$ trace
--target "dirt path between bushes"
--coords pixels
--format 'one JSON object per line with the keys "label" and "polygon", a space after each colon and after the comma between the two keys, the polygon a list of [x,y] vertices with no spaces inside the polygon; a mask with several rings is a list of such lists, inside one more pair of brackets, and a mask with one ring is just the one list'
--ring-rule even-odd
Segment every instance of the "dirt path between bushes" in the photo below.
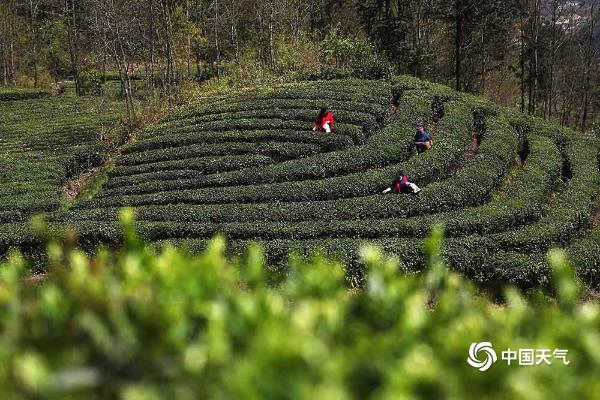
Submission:
{"label": "dirt path between bushes", "polygon": [[480,147],[480,145],[477,140],[477,139],[474,135],[473,137],[470,144],[465,153],[464,160],[464,164],[468,164],[474,160],[477,154]]}
{"label": "dirt path between bushes", "polygon": [[87,171],[74,178],[63,185],[63,191],[64,197],[67,201],[71,201],[74,199],[82,192],[93,184],[97,175],[101,170],[105,168],[106,162],[103,166],[97,167]]}
{"label": "dirt path between bushes", "polygon": [[595,212],[592,214],[591,219],[591,228],[592,230],[600,226],[600,195],[599,195],[597,200]]}

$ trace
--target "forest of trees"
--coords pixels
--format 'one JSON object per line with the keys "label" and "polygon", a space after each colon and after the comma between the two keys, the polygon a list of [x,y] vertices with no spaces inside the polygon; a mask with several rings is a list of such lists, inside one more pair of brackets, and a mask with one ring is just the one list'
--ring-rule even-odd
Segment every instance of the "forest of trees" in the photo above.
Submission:
{"label": "forest of trees", "polygon": [[329,66],[343,66],[360,62],[452,85],[458,89],[487,96],[501,103],[584,130],[591,128],[600,118],[600,0],[360,0],[0,0],[0,85],[44,87],[64,79],[73,79],[80,95],[82,77],[94,72],[119,80],[129,108],[134,108],[132,79],[143,79],[151,86],[167,90],[186,80],[202,81],[211,78],[243,79],[243,74],[271,74],[275,76]]}

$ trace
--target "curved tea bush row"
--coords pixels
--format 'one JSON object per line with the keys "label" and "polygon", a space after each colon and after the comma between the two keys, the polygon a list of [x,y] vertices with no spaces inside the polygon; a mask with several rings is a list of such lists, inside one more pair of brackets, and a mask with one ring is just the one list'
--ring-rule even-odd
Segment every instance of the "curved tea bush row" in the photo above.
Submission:
{"label": "curved tea bush row", "polygon": [[314,144],[320,146],[325,151],[330,151],[342,149],[353,145],[353,141],[347,136],[336,132],[329,135],[317,135],[313,132],[286,130],[279,130],[275,131],[265,130],[255,130],[253,131],[235,131],[213,132],[203,132],[200,136],[196,133],[178,134],[171,134],[167,136],[159,137],[135,142],[122,148],[121,154],[126,155],[134,153],[168,149],[175,147],[179,147],[204,144],[219,144],[243,142],[252,143],[258,143],[271,141],[275,141],[287,143],[299,143]]}
{"label": "curved tea bush row", "polygon": [[112,176],[129,176],[134,175],[138,178],[141,174],[158,173],[172,171],[178,173],[181,171],[194,171],[195,177],[200,173],[204,174],[267,165],[275,162],[271,157],[264,155],[233,155],[231,156],[211,156],[180,160],[130,166],[123,166],[116,169],[112,172]]}
{"label": "curved tea bush row", "polygon": [[13,212],[18,211],[19,213],[14,215],[30,214],[38,212],[52,211],[58,209],[61,203],[61,201],[58,191],[43,194],[37,193],[28,194],[24,195],[4,196],[0,198],[0,211],[4,212],[9,211]]}
{"label": "curved tea bush row", "polygon": [[[384,182],[390,181],[397,173],[398,165],[393,164],[390,166],[344,176],[339,176],[317,181],[305,181],[306,176],[299,177],[300,182],[294,182],[257,186],[235,187],[240,182],[228,182],[229,188],[224,188],[217,193],[234,202],[252,201],[239,199],[246,193],[254,191],[265,200],[269,200],[268,196],[271,192],[278,200],[287,201],[294,198],[288,196],[302,196],[306,198],[316,200],[324,197],[328,193],[338,193],[339,197],[357,196],[361,194],[366,195],[378,190]],[[135,186],[128,185],[118,190],[110,190],[106,192],[106,196],[117,196],[127,194],[154,193],[167,189],[177,191],[176,195],[188,193],[182,190],[202,186],[198,179],[191,179],[186,181],[177,180],[149,182]],[[454,137],[470,138],[470,125],[447,124],[441,123],[438,134],[440,138],[446,137],[447,141],[454,143]],[[452,147],[457,150],[453,156],[450,152],[445,152],[442,144],[435,152],[443,155],[438,157],[444,161],[455,159],[463,154],[459,146]],[[315,158],[323,157],[316,157],[297,160],[294,164],[299,165],[312,163]],[[293,172],[287,174],[287,179],[292,181],[298,174]],[[201,190],[210,196],[215,194],[214,190],[209,189]],[[407,124],[403,128],[410,131],[411,125]],[[446,164],[439,169],[450,167]],[[234,197],[230,197],[230,192],[235,193]],[[346,150],[338,153],[346,155]],[[374,157],[378,157],[378,153],[374,153]],[[408,142],[406,148],[410,147]],[[319,195],[318,191],[324,194]],[[362,146],[363,150],[367,146]]]}
{"label": "curved tea bush row", "polygon": [[[389,105],[390,96],[390,88],[387,86],[381,89],[382,93],[373,92],[373,85],[366,85],[362,87],[358,87],[352,91],[345,89],[330,87],[321,87],[286,89],[278,90],[274,92],[257,95],[250,97],[257,100],[316,100],[320,101],[319,107],[315,107],[315,111],[324,106],[328,106],[330,101],[361,102],[365,102],[378,105]],[[215,105],[226,103],[230,101],[229,99],[219,102],[213,102],[212,99],[208,101]],[[200,107],[204,107],[203,103]]]}
{"label": "curved tea bush row", "polygon": [[[218,121],[212,121],[201,123],[176,130],[176,133],[203,132],[212,132],[242,130],[303,130],[308,130],[307,127],[311,125],[308,120],[287,120],[275,118],[251,118],[247,119]],[[354,124],[336,123],[336,130],[338,134],[344,134],[355,138],[357,142],[364,139],[364,132],[362,127]],[[145,136],[150,138],[165,134],[163,132],[157,132],[149,131]]]}
{"label": "curved tea bush row", "polygon": [[390,83],[383,80],[335,80],[312,82],[299,82],[281,85],[276,88],[258,89],[243,91],[236,96],[227,95],[218,97],[211,96],[206,98],[202,98],[181,110],[174,112],[170,119],[200,112],[206,107],[234,102],[240,102],[269,99],[287,99],[318,100],[322,101],[333,100],[355,101],[360,100],[373,104],[387,104],[390,96]]}
{"label": "curved tea bush row", "polygon": [[[547,284],[550,272],[541,255],[556,244],[582,254],[577,259],[590,265],[580,267],[581,275],[591,282],[600,262],[592,250],[597,248],[597,200],[600,189],[597,142],[471,96],[412,78],[394,77],[389,81],[343,81],[302,83],[199,100],[191,106],[180,109],[124,147],[101,193],[69,210],[48,214],[48,229],[55,233],[71,226],[85,249],[93,250],[98,243],[117,244],[123,240],[116,217],[121,206],[136,206],[138,231],[147,239],[159,243],[173,243],[201,251],[210,237],[221,232],[231,240],[232,253],[242,253],[250,241],[259,240],[266,246],[270,263],[282,266],[292,250],[306,255],[316,251],[350,262],[350,268],[359,273],[357,247],[367,241],[403,258],[406,272],[424,268],[423,239],[435,224],[445,225],[447,237],[443,255],[447,262],[466,275],[492,288],[508,282],[527,287]],[[0,254],[15,246],[39,250],[42,243],[26,223],[12,223],[0,236]],[[418,196],[380,194],[401,169],[423,189]],[[322,104],[334,109],[338,122],[332,135],[310,131],[312,119]],[[416,126],[424,123],[434,138],[434,148],[417,156],[412,143]],[[27,184],[0,193],[0,199],[27,192]],[[9,208],[0,210],[0,221],[18,221]]]}
{"label": "curved tea bush row", "polygon": [[[530,137],[531,152],[523,168],[519,168],[502,189],[503,193],[488,204],[448,213],[428,214],[419,217],[358,220],[342,220],[334,222],[308,221],[291,224],[284,222],[270,222],[252,223],[236,222],[219,224],[201,223],[194,223],[193,213],[186,221],[176,222],[168,222],[168,212],[157,216],[166,222],[142,221],[138,222],[138,229],[149,239],[156,240],[168,238],[189,236],[210,238],[217,233],[224,233],[228,238],[235,239],[275,238],[304,239],[324,237],[348,237],[375,238],[389,236],[414,237],[425,237],[436,223],[446,226],[447,234],[453,236],[479,232],[489,233],[516,227],[539,218],[542,211],[539,206],[553,189],[560,174],[561,158],[557,148],[551,140],[543,137]],[[112,209],[108,214],[115,214]]]}
{"label": "curved tea bush row", "polygon": [[101,111],[94,99],[64,96],[47,98],[47,92],[35,91],[33,96],[20,97],[18,101],[0,101],[0,204],[1,220],[5,222],[26,220],[34,213],[53,211],[59,209],[62,203],[63,191],[62,187],[66,180],[86,170],[89,160],[101,157],[102,146],[99,139],[101,132],[106,138],[117,123],[121,105],[117,103],[104,103]]}
{"label": "curved tea bush row", "polygon": [[252,154],[269,156],[274,159],[285,159],[306,157],[321,151],[320,147],[314,144],[269,142],[258,143],[241,142],[237,143],[232,143],[204,145],[193,145],[181,147],[173,147],[169,149],[136,153],[131,153],[121,157],[117,161],[117,166],[133,166],[158,162],[183,160],[193,158]]}
{"label": "curved tea bush row", "polygon": [[[393,165],[384,169],[314,181],[291,182],[271,185],[222,188],[218,193],[210,189],[194,191],[186,191],[176,187],[172,193],[160,193],[150,188],[151,196],[132,196],[126,199],[121,197],[99,199],[92,202],[93,206],[107,207],[116,202],[121,204],[125,202],[130,205],[149,204],[189,203],[218,202],[216,195],[223,195],[223,199],[229,202],[248,202],[264,200],[277,200],[282,201],[330,199],[366,195],[380,191],[382,186],[389,182],[397,173],[399,166]],[[463,119],[462,126],[456,121],[440,128],[440,137],[447,137],[447,141],[443,142],[453,144],[449,146],[441,145],[421,158],[421,164],[432,166],[437,164],[430,159],[435,157],[438,161],[439,166],[431,170],[431,174],[437,174],[446,169],[451,169],[453,160],[460,159],[471,136],[470,124],[468,120]],[[206,193],[207,198],[203,201],[202,193]],[[162,187],[161,183],[156,183],[154,187]]]}
{"label": "curved tea bush row", "polygon": [[577,233],[587,228],[591,222],[590,217],[598,206],[598,193],[600,189],[600,172],[597,164],[588,162],[597,156],[599,148],[590,145],[588,140],[574,140],[566,149],[573,171],[573,176],[556,196],[547,203],[545,216],[536,223],[511,232],[502,233],[479,238],[474,238],[464,242],[464,246],[472,248],[485,248],[491,251],[502,250],[526,252],[544,251],[552,245],[567,245]]}
{"label": "curved tea bush row", "polygon": [[[215,123],[219,122],[225,124],[235,121],[240,120],[271,119],[282,119],[288,121],[300,121],[307,122],[309,126],[315,118],[314,109],[304,109],[300,108],[288,109],[281,109],[274,107],[273,108],[205,115],[206,116],[196,117],[160,125],[145,133],[149,135],[158,132],[162,132],[166,129],[172,132],[176,132],[180,131],[185,132],[199,127],[203,128],[206,123]],[[347,124],[362,126],[365,132],[372,132],[378,128],[379,124],[376,117],[368,113],[357,111],[349,111],[337,109],[330,109],[335,113],[337,120],[342,121]]]}
{"label": "curved tea bush row", "polygon": [[0,87],[0,101],[15,101],[33,99],[48,97],[50,96],[50,92],[44,89],[40,89],[4,87]]}
{"label": "curved tea bush row", "polygon": [[359,110],[363,113],[367,113],[382,121],[387,118],[389,104],[389,93],[388,98],[384,98],[381,104],[365,102],[359,97],[355,100],[323,99],[316,100],[306,99],[280,99],[276,98],[264,99],[247,99],[229,101],[225,103],[208,103],[204,105],[199,109],[184,113],[179,113],[175,112],[168,116],[158,127],[186,126],[187,121],[201,117],[207,117],[215,115],[228,115],[235,113],[264,110],[295,110],[299,109],[308,110],[313,110],[308,115],[310,116],[314,114],[314,110],[318,110],[325,105],[331,110],[335,111],[352,112]]}
{"label": "curved tea bush row", "polygon": [[[374,134],[365,144],[329,153],[319,154],[300,160],[296,160],[279,163],[259,169],[246,169],[220,174],[197,176],[175,173],[164,177],[167,179],[150,179],[166,187],[177,187],[178,182],[167,182],[182,179],[193,178],[186,182],[181,182],[181,187],[203,187],[245,185],[260,183],[273,183],[282,181],[297,180],[319,179],[332,176],[344,175],[404,160],[410,155],[411,142],[415,125],[427,119],[431,103],[426,96],[422,96],[410,102],[406,101],[392,118],[389,125]],[[131,179],[120,179],[114,182],[109,181],[107,187],[125,187],[126,191],[132,185],[147,181],[133,176]],[[454,113],[461,118],[465,118],[461,112],[464,108]],[[450,129],[455,128],[450,125]]]}

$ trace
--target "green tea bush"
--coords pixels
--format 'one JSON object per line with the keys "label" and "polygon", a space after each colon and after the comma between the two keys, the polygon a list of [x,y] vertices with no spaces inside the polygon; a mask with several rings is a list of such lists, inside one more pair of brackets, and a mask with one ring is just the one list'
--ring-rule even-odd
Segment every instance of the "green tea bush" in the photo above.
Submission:
{"label": "green tea bush", "polygon": [[[291,250],[308,255],[315,249],[360,271],[360,245],[366,241],[403,258],[407,271],[423,271],[427,262],[421,248],[427,233],[437,224],[444,225],[448,237],[443,255],[448,265],[482,285],[496,291],[507,282],[523,288],[546,287],[551,281],[551,270],[542,256],[552,247],[566,247],[578,266],[581,278],[592,285],[598,284],[598,195],[600,191],[599,142],[595,137],[581,135],[447,87],[400,75],[380,80],[343,79],[291,82],[268,87],[239,89],[235,93],[198,96],[122,146],[99,192],[62,211],[57,183],[91,163],[97,148],[76,145],[83,140],[82,125],[92,133],[97,125],[93,117],[58,115],[27,128],[43,134],[28,136],[18,128],[18,108],[13,108],[13,122],[0,128],[3,150],[12,155],[0,170],[0,193],[0,220],[3,224],[0,255],[15,247],[41,254],[41,244],[23,222],[34,212],[45,212],[52,233],[70,228],[88,251],[100,244],[122,244],[117,215],[122,206],[136,206],[138,232],[148,241],[184,245],[195,251],[204,251],[209,239],[219,233],[231,240],[230,253],[240,255],[253,240],[262,242],[270,265],[283,266]],[[417,196],[381,194],[401,170],[423,190]],[[337,120],[332,134],[312,131],[312,119],[324,105],[334,112]],[[434,139],[433,149],[417,155],[413,141],[417,126],[424,126]]]}
{"label": "green tea bush", "polygon": [[[134,187],[127,187],[117,191],[108,191],[105,196],[112,197],[130,193],[137,194],[146,192],[154,195],[163,189],[172,185],[172,193],[163,193],[163,201],[170,202],[173,197],[183,200],[193,198],[194,203],[212,203],[235,202],[244,203],[248,202],[280,200],[284,201],[303,200],[314,200],[331,199],[364,195],[380,191],[381,186],[392,179],[397,173],[399,166],[392,164],[391,166],[343,176],[328,178],[317,181],[288,182],[268,185],[222,188],[217,194],[211,189],[201,189],[194,191],[184,190],[194,186],[195,182],[155,182]],[[438,165],[428,157],[424,157],[423,170],[426,165],[438,167],[430,173],[438,176],[443,170],[452,168],[452,160],[462,157],[463,151],[460,144],[460,138],[470,138],[469,124],[458,120],[456,124],[442,125],[438,136],[448,136],[448,143],[453,143],[449,151],[444,152],[444,148],[435,149],[439,157]],[[145,201],[145,195],[128,199],[131,205],[135,205]],[[374,157],[381,157],[381,151],[374,149]],[[93,202],[95,205],[106,204],[110,200]],[[253,151],[259,153],[260,146],[253,146]],[[301,158],[297,164],[301,161],[309,162],[311,158]],[[419,181],[425,181],[426,177],[422,177]],[[428,155],[434,155],[433,151]],[[385,158],[380,161],[385,162]]]}
{"label": "green tea bush", "polygon": [[118,103],[106,103],[103,110],[99,111],[94,100],[87,98],[59,97],[45,98],[45,92],[35,91],[43,94],[14,101],[0,101],[0,211],[4,214],[0,219],[8,222],[25,220],[34,213],[55,211],[60,208],[63,195],[62,187],[66,181],[93,167],[100,165],[104,160],[104,146],[100,139],[101,134],[107,137],[118,121],[118,113],[122,106]]}
{"label": "green tea bush", "polygon": [[[216,173],[221,171],[238,170],[242,168],[262,166],[273,163],[273,159],[266,155],[226,155],[218,157],[210,156],[179,160],[152,163],[129,166],[123,166],[112,171],[113,176],[130,176],[134,175],[138,178],[142,174],[169,172],[173,170],[178,173],[181,171],[194,171],[196,177],[199,170],[203,173]],[[142,181],[147,177],[141,177]]]}
{"label": "green tea bush", "polygon": [[287,143],[305,143],[316,144],[323,148],[325,152],[350,147],[354,142],[347,136],[336,132],[329,136],[318,135],[304,131],[282,130],[273,131],[269,130],[254,130],[252,131],[236,131],[214,132],[204,132],[201,136],[196,133],[177,134],[149,139],[139,142],[134,142],[126,146],[121,149],[122,154],[126,154],[177,147],[192,145],[245,142],[258,143],[266,141],[277,141]]}
{"label": "green tea bush", "polygon": [[[188,244],[200,252],[210,237],[221,233],[232,240],[231,252],[242,253],[250,240],[260,240],[267,250],[269,262],[281,266],[291,250],[307,254],[315,249],[352,265],[358,261],[360,244],[366,240],[403,257],[409,270],[423,270],[423,254],[419,251],[424,237],[435,224],[445,225],[449,238],[444,255],[449,265],[485,286],[496,287],[507,281],[526,288],[547,284],[551,275],[538,256],[554,245],[568,245],[586,234],[598,190],[597,179],[596,148],[564,131],[535,119],[517,116],[489,102],[412,78],[396,76],[388,86],[374,85],[374,91],[394,107],[388,111],[364,108],[378,126],[362,143],[348,143],[342,148],[329,150],[322,144],[341,135],[324,136],[300,131],[274,131],[270,126],[260,130],[225,130],[249,117],[263,116],[310,120],[307,105],[318,107],[315,92],[327,99],[336,91],[348,97],[335,100],[342,119],[350,119],[370,83],[355,81],[308,82],[271,91],[246,93],[232,100],[225,98],[178,111],[125,149],[104,190],[96,198],[79,204],[76,210],[52,216],[58,229],[71,222],[85,243],[119,243],[118,210],[123,205],[136,206],[139,219],[137,228],[146,239]],[[285,161],[272,159],[259,166],[224,165],[224,156],[199,164],[192,158],[200,152],[249,150],[246,156],[257,155],[275,138],[298,150],[297,158]],[[401,169],[424,190],[416,197],[379,195]],[[415,126],[425,123],[434,135],[434,149],[416,156],[411,148]],[[302,154],[302,145],[310,143],[322,146],[319,154]],[[18,243],[16,236],[6,243]]]}
{"label": "green tea bush", "polygon": [[378,102],[371,102],[361,101],[360,97],[354,101],[346,100],[341,100],[337,98],[315,99],[310,99],[298,98],[294,99],[273,97],[269,98],[261,98],[258,94],[252,98],[236,99],[232,99],[226,102],[213,102],[205,104],[200,103],[197,108],[191,111],[187,108],[184,110],[177,110],[167,117],[163,122],[164,125],[170,126],[174,123],[178,126],[184,126],[187,121],[194,118],[251,111],[264,110],[285,110],[308,109],[315,110],[319,109],[324,105],[333,110],[341,110],[349,112],[354,112],[358,110],[375,116],[380,119],[385,117],[387,110],[386,103],[389,99],[385,96]]}
{"label": "green tea bush", "polygon": [[[320,154],[305,158],[275,164],[249,174],[247,170],[243,170],[203,177],[197,177],[187,182],[160,181],[148,182],[147,185],[167,187],[172,186],[181,189],[196,187],[211,186],[237,185],[264,182],[269,183],[292,179],[303,180],[318,178],[344,173],[348,174],[358,170],[376,167],[407,158],[411,147],[412,129],[416,122],[414,117],[397,114],[398,118],[392,118],[388,126],[381,131],[376,132],[364,145],[352,147],[338,151]],[[137,177],[132,177],[132,180],[119,180],[118,185],[128,191],[135,191],[137,187],[131,187],[132,183],[138,182]],[[420,112],[428,107],[426,102],[418,102],[416,112]],[[457,127],[448,126],[443,132],[454,133],[449,131]],[[426,118],[427,113],[423,112],[422,117]],[[116,185],[110,181],[107,186]],[[461,129],[462,135],[468,131]],[[240,137],[246,137],[241,132]],[[181,175],[173,178],[183,178]]]}
{"label": "green tea bush", "polygon": [[[279,108],[275,104],[273,108],[243,111],[236,111],[203,115],[176,121],[158,126],[157,129],[181,127],[188,128],[196,128],[199,124],[202,128],[204,122],[222,121],[225,123],[230,120],[249,119],[254,119],[261,118],[268,119],[273,118],[289,120],[297,120],[301,121],[312,122],[313,118],[314,109],[305,109],[297,107],[290,110]],[[371,132],[376,129],[378,124],[375,116],[368,113],[353,111],[348,111],[341,109],[330,108],[331,111],[335,113],[338,119],[350,124],[363,126],[366,131]]]}
{"label": "green tea bush", "polygon": [[[261,119],[257,118],[251,119],[243,119],[224,121],[211,121],[189,126],[175,130],[175,134],[181,134],[194,133],[197,135],[203,132],[216,132],[239,131],[247,130],[251,131],[256,130],[290,130],[299,131],[303,130],[308,131],[307,126],[311,125],[310,119],[302,120],[288,120],[276,118]],[[337,133],[346,135],[351,137],[356,144],[363,142],[370,133],[370,130],[366,130],[360,125],[341,123],[336,123],[336,129]],[[163,137],[163,131],[149,131],[146,137],[151,138]]]}
{"label": "green tea bush", "polygon": [[[212,240],[204,253],[193,256],[169,246],[158,250],[142,244],[128,223],[124,232],[124,247],[113,252],[100,250],[93,256],[53,243],[48,248],[49,274],[34,280],[27,277],[28,263],[15,253],[0,266],[0,325],[2,345],[0,376],[0,391],[5,398],[99,398],[342,398],[461,398],[518,399],[559,398],[595,399],[600,388],[597,377],[600,370],[600,310],[598,304],[579,301],[582,291],[563,252],[553,250],[546,260],[553,273],[552,286],[555,299],[551,306],[537,295],[526,297],[507,287],[501,306],[476,293],[472,285],[447,269],[441,260],[439,231],[424,243],[423,251],[428,267],[422,276],[403,275],[403,264],[371,247],[362,247],[360,259],[366,270],[361,289],[347,289],[351,271],[342,264],[318,257],[307,260],[292,256],[283,275],[276,274],[265,264],[263,250],[253,245],[244,256],[233,261],[225,256],[223,239]],[[549,365],[521,366],[501,360],[501,351],[508,349],[566,349],[568,365],[552,357]],[[484,373],[467,364],[471,344],[490,341],[499,359]]]}
{"label": "green tea bush", "polygon": [[83,94],[88,95],[101,95],[102,93],[104,81],[102,71],[95,68],[91,68],[83,68],[79,73],[79,77],[81,84],[81,89]]}
{"label": "green tea bush", "polygon": [[312,155],[320,152],[321,148],[315,144],[293,143],[282,143],[278,141],[269,142],[255,143],[249,142],[206,144],[196,146],[192,145],[188,145],[183,147],[172,147],[168,149],[162,149],[158,151],[151,151],[136,153],[130,153],[119,158],[118,165],[132,165],[149,164],[157,162],[181,160],[192,158],[212,156],[238,155],[249,154],[266,155],[276,159],[282,160]]}
{"label": "green tea bush", "polygon": [[16,101],[21,100],[42,98],[50,96],[50,92],[45,89],[37,89],[14,87],[0,87],[0,101]]}

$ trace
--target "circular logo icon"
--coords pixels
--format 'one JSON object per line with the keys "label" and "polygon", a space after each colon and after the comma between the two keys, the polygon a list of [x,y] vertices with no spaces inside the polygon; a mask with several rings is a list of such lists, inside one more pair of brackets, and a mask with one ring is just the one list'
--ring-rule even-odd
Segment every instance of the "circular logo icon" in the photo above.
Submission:
{"label": "circular logo icon", "polygon": [[[467,360],[468,364],[475,368],[476,368],[483,372],[489,369],[497,360],[497,356],[490,342],[481,342],[479,343],[471,343],[469,350],[469,356]],[[481,354],[482,359],[478,358]]]}

